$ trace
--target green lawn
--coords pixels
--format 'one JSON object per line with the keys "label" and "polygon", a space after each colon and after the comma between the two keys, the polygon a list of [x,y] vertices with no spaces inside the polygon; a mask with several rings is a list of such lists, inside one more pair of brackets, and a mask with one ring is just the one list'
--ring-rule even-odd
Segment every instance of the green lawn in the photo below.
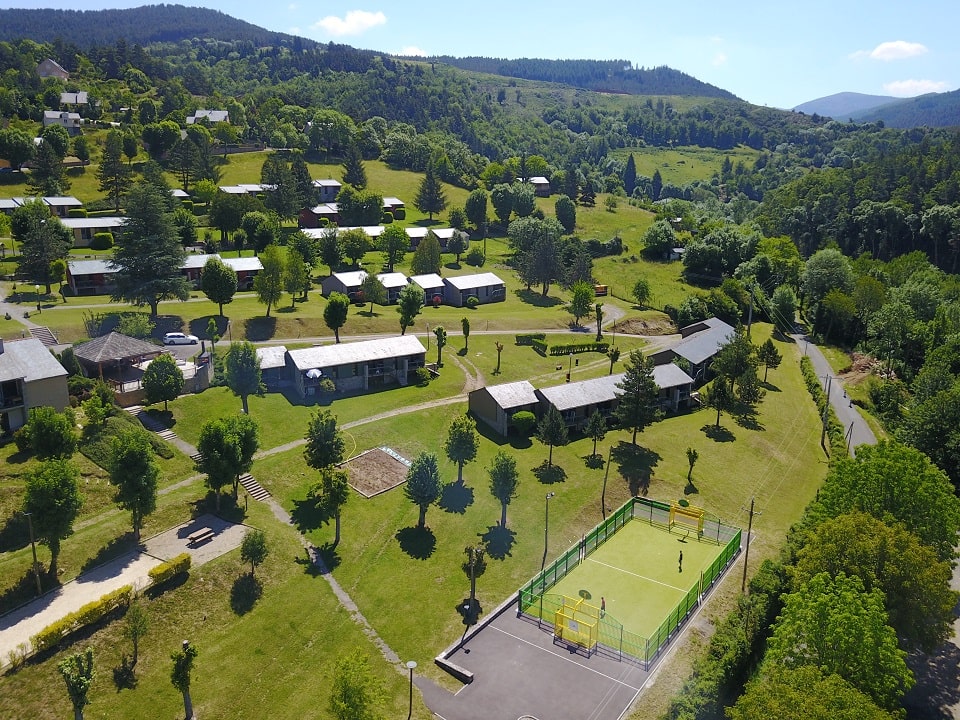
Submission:
{"label": "green lawn", "polygon": [[614,151],[610,154],[625,163],[629,154],[633,154],[638,175],[652,178],[655,171],[659,171],[664,183],[682,186],[698,180],[707,181],[721,170],[724,160],[728,158],[734,166],[740,161],[747,167],[751,167],[760,153],[748,147],[740,146],[732,150],[721,150],[691,146],[668,149],[655,147],[629,148]]}

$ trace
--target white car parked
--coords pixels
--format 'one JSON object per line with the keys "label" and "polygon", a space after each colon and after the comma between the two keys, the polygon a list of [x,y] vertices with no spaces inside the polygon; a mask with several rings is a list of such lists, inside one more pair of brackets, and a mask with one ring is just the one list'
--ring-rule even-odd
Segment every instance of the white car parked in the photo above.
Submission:
{"label": "white car parked", "polygon": [[164,334],[163,343],[166,345],[179,345],[184,344],[195,345],[199,343],[199,339],[197,336],[185,334],[181,332],[172,332]]}

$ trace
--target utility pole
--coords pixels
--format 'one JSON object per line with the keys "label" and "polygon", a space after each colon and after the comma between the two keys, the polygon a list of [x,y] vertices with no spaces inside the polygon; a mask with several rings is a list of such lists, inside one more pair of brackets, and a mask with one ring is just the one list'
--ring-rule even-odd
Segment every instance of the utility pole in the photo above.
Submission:
{"label": "utility pole", "polygon": [[830,396],[832,381],[832,376],[830,375],[825,376],[826,398],[825,406],[823,411],[822,420],[821,445],[826,451],[825,438],[827,430],[827,422],[830,404]]}
{"label": "utility pole", "polygon": [[745,592],[749,554],[751,530],[752,530],[752,521],[754,513],[754,498],[751,498],[751,502],[749,514],[745,553],[742,583],[741,591]]}

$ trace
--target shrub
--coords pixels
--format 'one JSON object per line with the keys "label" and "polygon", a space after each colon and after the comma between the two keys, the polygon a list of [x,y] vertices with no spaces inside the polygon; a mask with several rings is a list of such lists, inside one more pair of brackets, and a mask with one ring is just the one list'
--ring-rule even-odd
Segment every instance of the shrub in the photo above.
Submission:
{"label": "shrub", "polygon": [[133,593],[133,585],[126,585],[82,607],[78,610],[65,616],[58,621],[48,626],[32,637],[31,642],[33,648],[36,653],[55,647],[69,634],[79,629],[97,622],[110,613],[119,608],[128,606]]}
{"label": "shrub", "polygon": [[465,262],[469,265],[477,267],[482,267],[485,263],[485,256],[482,250],[478,247],[470,249],[465,258]]}
{"label": "shrub", "polygon": [[395,208],[392,213],[395,220],[399,220],[400,221],[405,220],[406,215],[405,214],[405,208]]}
{"label": "shrub", "polygon": [[182,207],[186,210],[191,213],[194,211],[194,202],[189,199],[184,199],[181,203]]}
{"label": "shrub", "polygon": [[547,352],[547,344],[544,340],[535,339],[530,343],[535,351],[544,356],[546,356]]}
{"label": "shrub", "polygon": [[424,367],[420,367],[415,370],[415,374],[416,384],[419,386],[427,386],[433,377],[428,369]]}
{"label": "shrub", "polygon": [[77,218],[84,218],[88,217],[88,211],[83,208],[70,208],[68,211],[68,217],[72,219]]}
{"label": "shrub", "polygon": [[590,342],[586,343],[556,345],[549,347],[549,355],[556,356],[571,354],[577,354],[587,352],[593,352],[606,353],[609,347],[609,343],[603,342]]}
{"label": "shrub", "polygon": [[391,224],[394,220],[394,214],[389,211],[384,211],[381,217],[381,224],[386,225]]}
{"label": "shrub", "polygon": [[479,299],[475,296],[469,296],[466,302],[466,306],[470,309],[475,309],[479,304]]}
{"label": "shrub", "polygon": [[530,436],[534,429],[537,423],[536,417],[531,411],[521,411],[514,413],[511,417],[511,422],[518,434],[524,437]]}
{"label": "shrub", "polygon": [[166,562],[162,563],[149,571],[149,576],[153,585],[160,585],[181,574],[188,572],[191,566],[191,556],[187,553],[182,553]]}
{"label": "shrub", "polygon": [[112,233],[108,232],[103,232],[101,233],[96,233],[90,243],[90,248],[94,250],[101,251],[110,250],[114,244],[114,239]]}
{"label": "shrub", "polygon": [[323,377],[320,381],[318,386],[321,393],[331,394],[335,392],[336,388],[335,383],[331,379],[327,377]]}
{"label": "shrub", "polygon": [[545,333],[532,333],[530,334],[519,334],[515,336],[515,344],[519,346],[528,346],[532,345],[534,340],[544,340],[546,336]]}

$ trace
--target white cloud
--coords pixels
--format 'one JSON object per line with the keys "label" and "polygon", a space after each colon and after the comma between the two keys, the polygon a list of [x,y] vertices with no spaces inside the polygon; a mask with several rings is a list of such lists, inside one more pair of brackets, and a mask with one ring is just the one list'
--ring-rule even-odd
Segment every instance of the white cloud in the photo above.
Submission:
{"label": "white cloud", "polygon": [[883,85],[884,90],[891,95],[898,97],[911,97],[928,93],[949,91],[950,87],[948,83],[943,81],[923,80],[910,79],[890,82]]}
{"label": "white cloud", "polygon": [[429,54],[424,50],[415,46],[406,46],[395,53],[395,55],[403,57],[425,57]]}
{"label": "white cloud", "polygon": [[371,12],[359,10],[354,10],[346,13],[345,17],[327,16],[315,23],[314,28],[324,30],[330,35],[337,36],[359,35],[374,27],[386,24],[387,19],[383,11]]}
{"label": "white cloud", "polygon": [[299,9],[299,7],[296,3],[292,3],[288,5],[288,11],[292,11],[291,12],[295,11]]}
{"label": "white cloud", "polygon": [[853,53],[848,57],[854,60],[860,60],[867,59],[885,61],[901,60],[926,54],[929,50],[924,44],[898,40],[881,43],[872,50],[860,50]]}
{"label": "white cloud", "polygon": [[725,53],[719,52],[712,58],[712,65],[717,66],[721,66],[727,64],[728,57]]}

